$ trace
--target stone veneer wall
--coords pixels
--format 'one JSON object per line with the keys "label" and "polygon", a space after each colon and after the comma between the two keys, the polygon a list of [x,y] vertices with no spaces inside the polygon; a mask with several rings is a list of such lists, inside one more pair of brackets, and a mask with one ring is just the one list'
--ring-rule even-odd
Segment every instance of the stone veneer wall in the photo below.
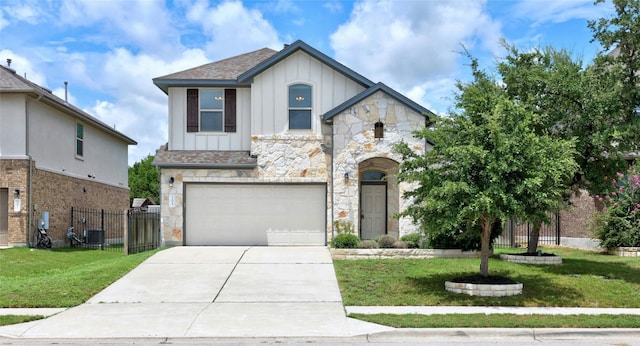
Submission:
{"label": "stone veneer wall", "polygon": [[[38,210],[32,213],[32,224],[36,225],[37,221],[41,216],[42,211],[48,211],[50,215],[48,235],[52,237],[55,246],[65,246],[67,241],[66,234],[70,221],[72,207],[126,211],[129,206],[129,189],[98,182],[92,180],[73,177],[37,168],[36,162],[32,160],[32,205],[38,205]],[[2,160],[2,167],[0,171],[0,187],[8,187],[10,196],[9,225],[9,246],[28,246],[34,234],[34,227],[28,227],[29,219],[29,193],[28,184],[29,160]],[[13,212],[13,193],[14,189],[20,189],[21,211]]]}
{"label": "stone veneer wall", "polygon": [[[423,129],[425,125],[425,116],[416,113],[393,98],[382,92],[377,92],[357,105],[334,117],[333,128],[333,150],[334,154],[333,177],[334,196],[333,219],[350,220],[358,231],[359,227],[359,170],[360,164],[369,159],[378,158],[387,158],[393,160],[397,163],[401,162],[401,157],[393,151],[395,145],[403,141],[417,152],[422,153],[426,149],[426,143],[413,137],[412,132]],[[418,231],[417,227],[407,218],[402,218],[396,223],[390,224],[398,229],[388,229],[388,233],[399,236]],[[374,124],[379,121],[384,122],[384,138],[378,139],[374,137]],[[401,196],[406,191],[414,187],[404,183],[399,183],[397,196]],[[400,197],[398,211],[404,211],[410,202]],[[345,173],[349,174],[349,182],[343,178]]]}
{"label": "stone veneer wall", "polygon": [[[187,169],[163,168],[161,179],[162,236],[164,245],[182,245],[184,220],[183,210],[184,188],[184,183],[196,182],[201,183],[323,183],[329,182],[330,162],[330,156],[323,152],[322,145],[326,139],[321,136],[293,135],[252,136],[252,147],[251,154],[257,156],[257,167],[253,169]],[[328,211],[330,210],[331,196],[330,185],[327,194]],[[174,177],[173,186],[169,186],[169,177]],[[329,223],[326,228],[330,238],[331,227]]]}

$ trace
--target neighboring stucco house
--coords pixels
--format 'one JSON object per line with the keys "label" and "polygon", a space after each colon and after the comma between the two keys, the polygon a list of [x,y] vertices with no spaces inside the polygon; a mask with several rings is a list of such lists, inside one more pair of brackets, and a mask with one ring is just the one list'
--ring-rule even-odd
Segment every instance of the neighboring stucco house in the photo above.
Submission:
{"label": "neighboring stucco house", "polygon": [[157,151],[154,162],[161,170],[161,208],[163,244],[168,245],[325,245],[334,234],[333,223],[336,219],[350,221],[362,239],[371,239],[385,233],[398,237],[418,230],[409,219],[398,219],[393,216],[407,207],[407,201],[402,198],[403,192],[412,187],[397,181],[396,174],[402,157],[393,151],[394,144],[404,141],[419,154],[430,149],[430,144],[412,137],[412,132],[429,127],[431,112],[385,85],[373,82],[303,42],[296,41],[279,52],[266,48],[157,78],[152,82],[168,95],[169,131],[168,143]]}
{"label": "neighboring stucco house", "polygon": [[50,91],[22,77],[9,67],[0,66],[0,246],[24,246],[34,244],[36,227],[45,210],[49,215],[48,234],[54,239],[54,246],[63,246],[66,241],[66,233],[70,220],[72,207],[118,210],[127,210],[129,202],[128,173],[128,146],[137,142],[55,95]]}

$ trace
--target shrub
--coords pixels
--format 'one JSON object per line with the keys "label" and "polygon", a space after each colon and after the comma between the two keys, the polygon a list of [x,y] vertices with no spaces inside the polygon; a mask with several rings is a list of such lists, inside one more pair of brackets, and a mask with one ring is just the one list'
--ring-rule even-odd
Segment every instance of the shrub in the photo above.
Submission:
{"label": "shrub", "polygon": [[393,236],[387,235],[381,235],[377,240],[378,245],[382,248],[393,248],[393,244],[397,241],[396,240]]}
{"label": "shrub", "polygon": [[373,240],[364,240],[359,243],[358,248],[365,249],[370,249],[379,248],[379,246],[377,242]]}
{"label": "shrub", "polygon": [[393,244],[393,248],[402,249],[404,249],[408,248],[408,243],[404,241],[397,241]]}
{"label": "shrub", "polygon": [[[450,230],[427,231],[426,244],[426,248],[441,249],[460,249],[464,251],[476,250],[480,250],[481,246],[481,232],[478,225],[470,226],[462,224],[458,229]],[[496,222],[493,226],[491,233],[491,244],[502,233],[503,227],[501,222]]]}
{"label": "shrub", "polygon": [[337,235],[332,239],[330,244],[334,248],[355,248],[359,245],[360,241],[359,237],[352,233],[342,233]]}
{"label": "shrub", "polygon": [[410,233],[412,234],[408,234],[401,237],[400,240],[407,243],[407,248],[420,248],[421,245],[423,241],[423,235],[419,233]]}
{"label": "shrub", "polygon": [[335,230],[337,234],[348,233],[354,233],[354,227],[352,222],[348,220],[344,220],[340,219],[342,220],[336,220],[333,222],[334,230]]}
{"label": "shrub", "polygon": [[608,249],[619,247],[636,247],[640,246],[640,174],[637,168],[631,167],[626,174],[618,173],[616,178],[612,179],[612,191],[603,197],[596,195],[595,197],[603,206],[603,210],[595,215],[593,226],[596,238],[599,239],[601,247]]}

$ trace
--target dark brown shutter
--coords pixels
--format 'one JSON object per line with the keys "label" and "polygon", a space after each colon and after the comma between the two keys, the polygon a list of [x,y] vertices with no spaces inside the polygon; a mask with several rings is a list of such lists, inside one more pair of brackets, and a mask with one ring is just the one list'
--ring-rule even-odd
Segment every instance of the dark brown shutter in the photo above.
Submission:
{"label": "dark brown shutter", "polygon": [[236,89],[225,89],[225,96],[224,115],[225,119],[224,120],[224,132],[236,132]]}
{"label": "dark brown shutter", "polygon": [[198,132],[199,128],[199,110],[198,89],[187,89],[187,132]]}

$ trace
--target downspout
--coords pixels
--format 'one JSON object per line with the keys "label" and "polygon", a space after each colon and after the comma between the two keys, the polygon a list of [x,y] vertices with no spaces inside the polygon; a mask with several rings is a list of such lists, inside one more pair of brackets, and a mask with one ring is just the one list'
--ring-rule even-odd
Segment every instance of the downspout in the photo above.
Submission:
{"label": "downspout", "polygon": [[[28,178],[28,214],[27,237],[28,242],[30,247],[34,247],[34,239],[32,239],[32,235],[31,228],[33,220],[32,219],[32,191],[33,159],[30,153],[30,138],[29,134],[30,126],[29,117],[30,119],[29,104],[30,102],[28,98],[25,101],[25,123],[26,127],[25,132],[25,140],[26,154],[28,158],[29,163]],[[40,101],[42,97],[42,94],[38,93],[38,98],[34,101]]]}

